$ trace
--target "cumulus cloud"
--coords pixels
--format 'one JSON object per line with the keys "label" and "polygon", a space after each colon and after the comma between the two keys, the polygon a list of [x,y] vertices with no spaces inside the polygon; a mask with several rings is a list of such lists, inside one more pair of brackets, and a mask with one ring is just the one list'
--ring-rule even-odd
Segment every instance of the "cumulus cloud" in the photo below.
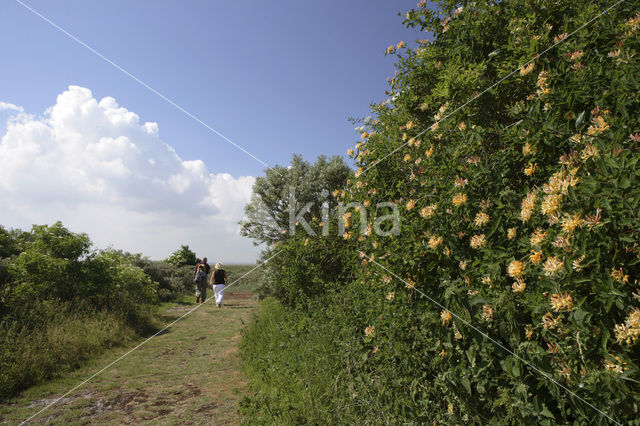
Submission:
{"label": "cumulus cloud", "polygon": [[49,223],[59,220],[74,231],[87,232],[98,245],[110,244],[117,248],[141,252],[155,258],[166,257],[181,244],[189,244],[200,251],[224,247],[219,253],[231,256],[230,262],[255,258],[255,249],[239,235],[237,222],[242,218],[244,205],[249,200],[255,179],[251,176],[235,177],[224,173],[212,175],[202,160],[183,161],[175,150],[160,139],[158,124],[150,122],[140,123],[139,115],[120,106],[112,97],[96,100],[89,89],[71,85],[41,117],[25,114],[21,107],[0,101],[0,110],[12,112],[0,145],[0,223],[6,226],[29,227],[31,223]]}

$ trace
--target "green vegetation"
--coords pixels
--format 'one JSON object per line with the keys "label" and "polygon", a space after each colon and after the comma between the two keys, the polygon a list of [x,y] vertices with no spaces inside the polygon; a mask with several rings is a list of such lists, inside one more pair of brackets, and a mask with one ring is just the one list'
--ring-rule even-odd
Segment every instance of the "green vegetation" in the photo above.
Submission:
{"label": "green vegetation", "polygon": [[[614,1],[541,1],[458,2],[440,0],[437,12],[426,9],[424,1],[406,15],[406,25],[434,34],[433,41],[422,40],[411,50],[403,41],[386,49],[398,57],[397,74],[390,82],[389,100],[372,106],[374,118],[362,121],[361,140],[351,152],[359,170],[336,193],[336,201],[369,207],[367,231],[361,236],[355,226],[365,209],[352,209],[343,218],[349,225],[342,236],[310,237],[303,232],[276,236],[263,258],[279,253],[267,266],[263,288],[272,297],[246,332],[243,351],[254,394],[243,401],[247,423],[397,423],[604,424],[613,420],[636,425],[640,414],[640,292],[637,281],[640,274],[640,154],[640,63],[640,16],[634,4],[623,2],[588,24]],[[402,209],[401,234],[383,237],[372,229],[374,221],[387,211],[374,210],[381,201],[392,201]],[[307,217],[318,235],[322,225]]]}
{"label": "green vegetation", "polygon": [[[257,302],[246,294],[235,293],[225,297],[225,307],[218,309],[214,303],[206,303],[166,331],[155,337],[35,418],[33,423],[62,424],[129,424],[133,423],[174,424],[238,424],[241,419],[237,409],[238,402],[246,393],[246,379],[241,372],[238,346],[241,337],[240,332],[244,322],[250,319]],[[60,377],[29,388],[0,405],[0,424],[18,424],[35,414],[64,393],[93,375],[140,343],[142,338],[136,336],[124,347],[115,347],[93,356],[83,366]],[[166,325],[196,307],[193,296],[188,295],[175,302],[167,302],[159,306],[158,320]]]}
{"label": "green vegetation", "polygon": [[195,253],[190,249],[188,245],[182,245],[180,249],[175,251],[170,257],[164,261],[177,267],[184,266],[191,266],[195,265],[198,261]]}
{"label": "green vegetation", "polygon": [[226,293],[249,292],[259,292],[263,282],[263,269],[255,265],[239,264],[227,264],[223,266],[227,273],[227,283],[229,287]]}
{"label": "green vegetation", "polygon": [[281,240],[283,231],[289,232],[291,221],[295,222],[295,217],[291,217],[292,209],[295,215],[300,213],[300,209],[309,203],[308,217],[322,218],[322,205],[325,201],[330,208],[337,206],[337,201],[332,191],[343,187],[351,171],[344,161],[342,157],[334,156],[328,160],[323,156],[319,156],[315,164],[311,164],[305,161],[298,155],[294,155],[289,167],[275,166],[266,170],[266,176],[257,178],[253,188],[253,195],[250,203],[245,206],[245,219],[240,222],[241,228],[241,235],[251,238],[258,244],[263,243],[269,245],[276,243]]}
{"label": "green vegetation", "polygon": [[34,226],[30,232],[8,231],[0,227],[0,377],[0,398],[5,398],[26,387],[76,368],[89,358],[107,348],[125,343],[156,328],[159,324],[154,316],[158,302],[175,299],[191,288],[191,266],[178,267],[162,262],[155,262],[141,256],[110,250],[94,250],[87,235],[73,233],[58,223],[51,226]]}

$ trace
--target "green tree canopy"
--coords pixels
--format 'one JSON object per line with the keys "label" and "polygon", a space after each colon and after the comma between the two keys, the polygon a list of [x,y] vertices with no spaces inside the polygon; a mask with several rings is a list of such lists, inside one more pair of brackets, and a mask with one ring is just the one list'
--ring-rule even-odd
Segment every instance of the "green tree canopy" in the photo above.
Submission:
{"label": "green tree canopy", "polygon": [[18,243],[15,236],[11,232],[7,230],[0,224],[0,258],[4,258],[9,257],[13,255],[19,254]]}
{"label": "green tree canopy", "polygon": [[[311,164],[298,155],[294,155],[289,167],[277,166],[267,169],[264,177],[258,177],[254,185],[251,201],[245,206],[245,219],[240,222],[242,235],[253,239],[256,245],[263,243],[272,244],[285,238],[289,229],[291,213],[298,214],[307,203],[311,203],[306,218],[321,218],[323,202],[328,208],[333,209],[337,204],[335,191],[343,189],[351,172],[341,156],[334,156],[328,159],[324,156],[319,156],[315,164]],[[290,200],[295,196],[296,206],[290,206]]]}
{"label": "green tree canopy", "polygon": [[194,265],[197,263],[197,258],[195,253],[190,249],[188,245],[182,245],[181,248],[172,253],[170,257],[166,259],[166,262],[171,264],[175,266]]}

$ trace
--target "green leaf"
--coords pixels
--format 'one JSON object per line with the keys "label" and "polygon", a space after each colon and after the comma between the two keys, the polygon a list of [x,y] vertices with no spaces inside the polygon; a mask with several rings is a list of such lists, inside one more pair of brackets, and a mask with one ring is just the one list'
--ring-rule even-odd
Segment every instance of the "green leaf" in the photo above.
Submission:
{"label": "green leaf", "polygon": [[573,312],[573,317],[576,322],[578,325],[582,325],[583,321],[588,314],[587,312],[580,309],[578,309]]}
{"label": "green leaf", "polygon": [[463,385],[467,392],[467,393],[471,394],[471,390],[470,381],[465,377],[461,377],[460,379],[460,383]]}
{"label": "green leaf", "polygon": [[546,417],[554,419],[555,418],[551,412],[550,412],[546,406],[546,405],[543,404],[543,408],[540,414]]}
{"label": "green leaf", "polygon": [[472,306],[479,304],[483,304],[487,303],[487,301],[484,297],[480,296],[476,296],[469,300],[469,305]]}
{"label": "green leaf", "polygon": [[575,128],[578,132],[581,126],[584,121],[585,113],[585,111],[582,111],[578,116],[575,123]]}

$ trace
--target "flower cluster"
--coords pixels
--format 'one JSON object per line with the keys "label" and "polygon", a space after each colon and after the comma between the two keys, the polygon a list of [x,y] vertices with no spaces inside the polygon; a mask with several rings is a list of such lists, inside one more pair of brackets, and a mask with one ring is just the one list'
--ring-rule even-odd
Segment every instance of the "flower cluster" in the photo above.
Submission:
{"label": "flower cluster", "polygon": [[574,213],[573,215],[565,214],[561,222],[561,225],[564,232],[568,234],[572,234],[578,228],[582,227],[584,221],[579,213]]}
{"label": "flower cluster", "polygon": [[542,250],[537,251],[532,249],[529,258],[530,262],[534,265],[536,265],[542,261],[542,257],[543,253]]}
{"label": "flower cluster", "polygon": [[517,260],[513,260],[508,266],[507,269],[507,274],[511,277],[515,279],[518,279],[523,277],[525,270],[525,266],[523,262]]}
{"label": "flower cluster", "polygon": [[446,310],[443,310],[440,315],[442,322],[442,324],[443,326],[448,324],[453,318],[453,317],[450,311]]}
{"label": "flower cluster", "polygon": [[628,369],[627,363],[623,361],[619,356],[611,354],[608,355],[616,361],[615,363],[611,360],[604,361],[604,366],[606,370],[614,372],[618,374],[624,373],[623,371]]}
{"label": "flower cluster", "polygon": [[537,151],[534,146],[533,148],[529,142],[526,142],[523,147],[522,150],[522,154],[526,156],[534,155]]}
{"label": "flower cluster", "polygon": [[572,296],[567,292],[557,294],[552,294],[550,301],[553,308],[556,312],[570,310],[573,308],[573,301]]}
{"label": "flower cluster", "polygon": [[530,242],[533,247],[537,247],[541,245],[545,239],[547,233],[540,228],[537,228],[535,232],[531,235]]}
{"label": "flower cluster", "polygon": [[547,329],[552,329],[557,328],[561,321],[561,316],[554,317],[552,313],[550,312],[549,312],[543,316],[542,319],[542,323],[544,328]]}
{"label": "flower cluster", "polygon": [[529,192],[525,198],[522,202],[521,207],[521,219],[525,222],[529,220],[533,214],[535,208],[536,196],[536,192]]}
{"label": "flower cluster", "polygon": [[439,236],[438,237],[434,236],[432,236],[429,240],[428,244],[431,249],[435,249],[443,243],[443,237]]}
{"label": "flower cluster", "polygon": [[535,171],[537,164],[538,163],[528,163],[524,170],[524,174],[528,176],[532,176],[535,172]]}
{"label": "flower cluster", "polygon": [[515,293],[521,293],[525,291],[526,287],[526,283],[521,279],[517,279],[512,285],[512,291]]}
{"label": "flower cluster", "polygon": [[493,317],[493,313],[494,313],[493,309],[488,304],[484,304],[482,310],[482,316],[486,321],[490,321]]}
{"label": "flower cluster", "polygon": [[432,217],[434,216],[437,209],[437,204],[434,203],[421,209],[420,214],[423,218],[427,219]]}
{"label": "flower cluster", "polygon": [[520,73],[523,76],[527,75],[533,70],[535,66],[534,62],[530,62],[530,63],[522,67],[521,66]]}
{"label": "flower cluster", "polygon": [[525,325],[525,336],[529,341],[533,336],[533,329],[531,325],[527,325],[526,327]]}
{"label": "flower cluster", "polygon": [[467,202],[467,195],[463,193],[458,193],[453,197],[452,201],[453,203],[456,207],[460,207],[461,206]]}
{"label": "flower cluster", "polygon": [[537,85],[538,89],[537,90],[537,94],[540,96],[546,95],[550,93],[550,89],[548,83],[548,73],[545,71],[541,71],[538,76]]}
{"label": "flower cluster", "polygon": [[549,257],[543,265],[543,271],[545,275],[549,277],[553,277],[560,273],[564,265],[563,261],[556,257]]}
{"label": "flower cluster", "polygon": [[484,234],[479,234],[481,235],[473,235],[470,241],[470,246],[475,249],[483,248],[486,244],[486,238]]}
{"label": "flower cluster", "polygon": [[636,308],[630,312],[625,320],[625,323],[615,325],[615,335],[618,343],[624,343],[628,346],[636,343],[640,337],[640,311]]}
{"label": "flower cluster", "polygon": [[628,283],[629,277],[629,275],[625,274],[624,273],[621,267],[617,271],[614,267],[610,275],[613,280],[620,283]]}
{"label": "flower cluster", "polygon": [[490,217],[487,213],[483,212],[478,212],[474,220],[474,222],[475,226],[480,227],[485,225],[490,221]]}

